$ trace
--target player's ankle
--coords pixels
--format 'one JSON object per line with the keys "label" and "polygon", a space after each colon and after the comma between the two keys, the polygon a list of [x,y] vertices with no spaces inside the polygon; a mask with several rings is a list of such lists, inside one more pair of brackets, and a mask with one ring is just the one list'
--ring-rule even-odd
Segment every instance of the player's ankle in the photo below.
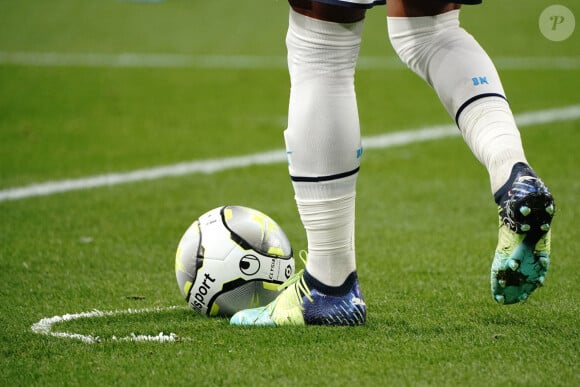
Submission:
{"label": "player's ankle", "polygon": [[304,280],[310,289],[315,289],[322,293],[326,295],[337,296],[343,296],[349,292],[352,288],[354,284],[358,281],[358,276],[355,270],[348,275],[344,282],[338,286],[330,286],[325,284],[313,276],[307,271],[305,269],[304,274]]}

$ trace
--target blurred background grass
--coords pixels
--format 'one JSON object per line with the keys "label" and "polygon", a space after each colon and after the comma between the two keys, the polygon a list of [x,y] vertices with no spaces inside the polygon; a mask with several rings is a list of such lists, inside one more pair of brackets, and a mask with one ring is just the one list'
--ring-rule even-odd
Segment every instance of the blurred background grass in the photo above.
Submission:
{"label": "blurred background grass", "polygon": [[[359,272],[369,307],[369,324],[362,329],[231,329],[225,320],[203,318],[183,309],[128,318],[82,320],[55,326],[55,330],[100,335],[105,340],[97,345],[36,335],[29,328],[41,318],[96,309],[107,310],[183,305],[173,274],[173,253],[180,236],[195,217],[220,204],[242,204],[261,209],[282,224],[296,251],[306,246],[284,163],[237,169],[210,175],[193,175],[0,203],[0,362],[0,384],[7,385],[334,385],[578,385],[578,213],[580,124],[579,120],[521,128],[529,159],[551,187],[560,209],[554,224],[553,264],[545,287],[524,304],[502,309],[491,301],[488,287],[489,265],[496,240],[496,214],[485,173],[459,137],[365,153],[359,181],[357,211],[357,248]],[[284,1],[208,2],[169,0],[160,2],[61,0],[51,2],[0,0],[0,189],[33,183],[283,148],[289,80],[284,65],[287,5]],[[539,14],[551,1],[487,0],[483,6],[463,8],[462,21],[496,60],[515,113],[579,104],[580,68],[559,68],[559,57],[579,63],[578,33],[560,44],[544,39],[537,26]],[[386,36],[383,7],[368,12],[360,63],[387,60],[387,68],[360,67],[357,77],[363,136],[452,122],[422,79],[390,61],[395,59]],[[218,55],[236,61],[236,56],[273,59],[274,65],[259,68],[159,67],[130,67],[13,63],[6,59],[17,53],[92,54],[177,54],[197,58]],[[176,344],[112,343],[106,339],[131,332],[154,335],[163,330],[188,339]],[[547,68],[508,68],[509,58],[549,59]],[[577,1],[559,1],[578,14]]]}

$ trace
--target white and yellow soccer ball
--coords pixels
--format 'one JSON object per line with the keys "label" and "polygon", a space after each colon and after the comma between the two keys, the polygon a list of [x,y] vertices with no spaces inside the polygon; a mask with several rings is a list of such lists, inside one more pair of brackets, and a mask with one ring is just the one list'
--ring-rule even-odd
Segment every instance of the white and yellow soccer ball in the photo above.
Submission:
{"label": "white and yellow soccer ball", "polygon": [[294,273],[295,265],[289,240],[279,225],[268,216],[257,210],[241,206],[222,206],[207,212],[194,221],[181,238],[177,250],[175,262],[175,270],[177,282],[182,295],[194,311],[209,316],[230,316],[239,310],[266,305],[276,297],[278,285],[283,283]]}

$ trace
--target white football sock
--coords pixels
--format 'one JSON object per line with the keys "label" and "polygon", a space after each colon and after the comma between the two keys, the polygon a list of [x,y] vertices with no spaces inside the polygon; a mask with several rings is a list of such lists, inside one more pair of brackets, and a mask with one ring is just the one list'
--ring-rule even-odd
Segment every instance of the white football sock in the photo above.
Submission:
{"label": "white football sock", "polygon": [[289,27],[286,39],[291,86],[288,120],[288,127],[285,134],[291,176],[312,177],[338,175],[358,168],[361,142],[358,112],[354,84],[354,74],[360,43],[363,23],[341,24],[318,20],[297,13],[291,9]]}
{"label": "white football sock", "polygon": [[354,84],[354,73],[359,51],[363,22],[341,24],[317,20],[297,13],[291,10],[287,37],[288,63],[291,80],[291,88],[287,129],[284,134],[297,206],[306,231],[309,253],[306,270],[315,278],[329,286],[340,286],[349,274],[355,269],[354,232],[355,187],[362,150],[358,114]]}
{"label": "white football sock", "polygon": [[296,200],[300,215],[307,234],[308,244],[308,257],[305,269],[314,277],[323,283],[330,286],[337,286],[342,285],[349,274],[356,270],[354,234],[355,206],[355,192],[349,195],[332,199],[318,200],[307,200],[299,199],[297,193]]}
{"label": "white football sock", "polygon": [[496,192],[508,179],[513,164],[519,161],[526,162],[519,133],[508,105],[499,76],[492,61],[476,40],[459,25],[459,9],[434,16],[409,18],[405,17],[388,17],[389,38],[396,52],[407,65],[433,87],[447,111],[456,121],[465,140],[476,157],[487,169],[490,176],[492,192]]}
{"label": "white football sock", "polygon": [[490,177],[491,191],[495,194],[509,178],[513,165],[519,162],[527,163],[524,153],[520,135],[507,101],[498,97],[490,97],[477,100],[465,107],[458,119],[458,124],[465,140],[475,156],[487,169]]}
{"label": "white football sock", "polygon": [[459,26],[459,9],[434,16],[420,17],[387,17],[390,42],[401,59],[405,63],[416,73],[433,87],[447,111],[454,118],[464,105],[475,98],[487,95],[505,96],[502,85],[494,65],[489,57],[473,37]]}

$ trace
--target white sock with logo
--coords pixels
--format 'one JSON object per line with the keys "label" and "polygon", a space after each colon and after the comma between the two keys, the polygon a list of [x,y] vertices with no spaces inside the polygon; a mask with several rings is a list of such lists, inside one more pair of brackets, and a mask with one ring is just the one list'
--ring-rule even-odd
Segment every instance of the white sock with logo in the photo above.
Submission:
{"label": "white sock with logo", "polygon": [[476,157],[487,169],[490,176],[491,188],[494,193],[506,182],[509,177],[512,166],[519,161],[526,162],[519,133],[505,96],[501,81],[493,63],[485,51],[472,36],[459,26],[459,9],[438,15],[423,17],[387,17],[389,36],[393,47],[403,61],[415,72],[433,87],[447,111],[455,120],[465,140]]}
{"label": "white sock with logo", "polygon": [[287,37],[288,63],[291,80],[291,89],[287,129],[284,134],[289,162],[289,169],[295,192],[295,198],[308,241],[308,257],[306,269],[316,279],[328,286],[340,286],[355,268],[354,231],[356,184],[361,153],[360,129],[354,84],[354,73],[360,45],[363,22],[340,24],[313,19],[291,10]]}

